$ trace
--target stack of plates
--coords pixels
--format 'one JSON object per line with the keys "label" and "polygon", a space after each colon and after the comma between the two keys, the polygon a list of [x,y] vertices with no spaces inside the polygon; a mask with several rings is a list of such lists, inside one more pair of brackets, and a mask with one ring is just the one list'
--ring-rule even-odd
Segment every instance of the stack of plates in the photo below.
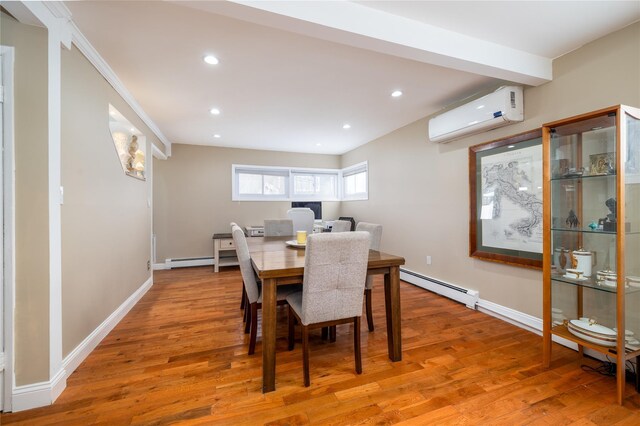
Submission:
{"label": "stack of plates", "polygon": [[592,324],[588,321],[582,319],[578,320],[575,319],[570,321],[567,326],[569,332],[578,337],[586,341],[604,346],[612,347],[616,345],[616,339],[617,335],[615,331],[599,324]]}
{"label": "stack of plates", "polygon": [[640,277],[632,276],[628,276],[626,277],[627,283],[627,285],[633,287],[640,288]]}

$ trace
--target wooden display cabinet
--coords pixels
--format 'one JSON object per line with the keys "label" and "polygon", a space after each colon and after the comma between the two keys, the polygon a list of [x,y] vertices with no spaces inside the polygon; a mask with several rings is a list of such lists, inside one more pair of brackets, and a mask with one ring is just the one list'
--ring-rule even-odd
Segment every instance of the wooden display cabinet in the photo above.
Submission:
{"label": "wooden display cabinet", "polygon": [[617,363],[617,400],[621,405],[624,398],[626,364],[628,360],[640,361],[640,256],[640,109],[623,106],[616,106],[543,125],[544,188],[543,311],[543,363],[546,368],[550,365],[553,335],[577,343],[581,356],[585,347],[606,355]]}

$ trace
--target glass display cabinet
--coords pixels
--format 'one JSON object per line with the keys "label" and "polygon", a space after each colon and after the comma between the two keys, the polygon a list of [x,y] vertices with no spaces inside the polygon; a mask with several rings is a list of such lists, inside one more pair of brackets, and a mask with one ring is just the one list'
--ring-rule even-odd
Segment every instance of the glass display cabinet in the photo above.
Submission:
{"label": "glass display cabinet", "polygon": [[[543,274],[544,278],[543,307],[543,363],[546,368],[550,365],[553,335],[577,344],[581,357],[585,347],[607,356],[617,364],[617,401],[621,404],[624,398],[626,365],[628,360],[640,361],[640,109],[624,106],[617,106],[543,125],[544,237]],[[636,374],[636,391],[639,386]]]}

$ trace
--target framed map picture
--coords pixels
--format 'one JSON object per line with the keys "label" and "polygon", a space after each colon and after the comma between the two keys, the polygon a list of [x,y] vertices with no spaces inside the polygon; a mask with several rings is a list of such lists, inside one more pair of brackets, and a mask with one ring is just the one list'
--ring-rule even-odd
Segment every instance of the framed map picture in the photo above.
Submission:
{"label": "framed map picture", "polygon": [[469,152],[470,214],[470,257],[533,268],[542,268],[543,203],[542,148],[541,129],[528,132],[470,147]]}

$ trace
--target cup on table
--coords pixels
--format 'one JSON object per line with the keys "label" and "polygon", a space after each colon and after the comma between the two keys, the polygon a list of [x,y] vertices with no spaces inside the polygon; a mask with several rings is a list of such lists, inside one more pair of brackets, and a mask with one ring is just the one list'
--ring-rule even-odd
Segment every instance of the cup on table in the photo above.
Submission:
{"label": "cup on table", "polygon": [[305,231],[297,231],[296,238],[298,244],[306,244],[307,238],[307,232]]}

